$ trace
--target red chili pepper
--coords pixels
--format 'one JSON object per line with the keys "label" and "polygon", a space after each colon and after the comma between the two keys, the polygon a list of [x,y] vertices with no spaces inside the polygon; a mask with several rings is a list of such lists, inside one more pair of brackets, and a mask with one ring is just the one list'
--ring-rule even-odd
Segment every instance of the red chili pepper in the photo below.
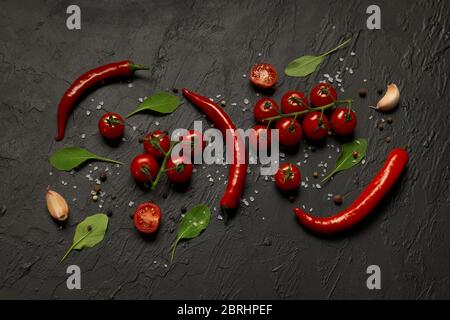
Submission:
{"label": "red chili pepper", "polygon": [[130,61],[122,61],[113,63],[98,67],[89,71],[78,77],[62,97],[58,107],[57,121],[58,127],[58,132],[55,138],[58,141],[62,140],[64,136],[65,128],[69,114],[74,107],[78,99],[90,88],[104,80],[112,78],[123,77],[129,77],[137,70],[148,70],[148,67],[137,65]]}
{"label": "red chili pepper", "polygon": [[206,115],[210,121],[214,123],[215,127],[221,131],[224,136],[226,135],[226,130],[232,130],[234,142],[233,162],[230,166],[227,188],[220,202],[222,210],[226,212],[229,209],[233,210],[238,207],[239,201],[244,189],[248,164],[247,166],[245,155],[245,147],[241,138],[236,132],[236,128],[228,114],[220,107],[214,103],[208,98],[201,96],[186,89],[182,90],[184,96]]}
{"label": "red chili pepper", "polygon": [[371,212],[395,183],[405,168],[409,158],[407,151],[401,148],[397,148],[391,151],[383,167],[367,187],[363,191],[359,197],[346,209],[330,217],[321,218],[310,215],[299,208],[295,208],[294,211],[298,219],[306,228],[319,233],[331,234],[345,230],[355,225]]}

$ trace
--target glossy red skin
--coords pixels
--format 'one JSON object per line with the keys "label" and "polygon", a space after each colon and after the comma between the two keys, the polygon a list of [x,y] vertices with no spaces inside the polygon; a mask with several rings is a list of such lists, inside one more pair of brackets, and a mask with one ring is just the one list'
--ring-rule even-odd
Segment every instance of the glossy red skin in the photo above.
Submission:
{"label": "glossy red skin", "polygon": [[[148,154],[140,154],[133,159],[130,166],[130,171],[135,180],[141,182],[151,182],[157,176],[159,169],[159,165],[154,157]],[[141,168],[147,168],[150,174],[148,175],[142,172]]]}
{"label": "glossy red skin", "polygon": [[307,228],[315,232],[325,234],[331,234],[347,230],[355,225],[371,213],[396,182],[405,168],[409,160],[409,156],[406,150],[400,148],[396,148],[390,152],[383,167],[355,201],[346,209],[332,216],[324,218],[315,217],[307,213],[299,208],[295,208],[294,211],[301,224]]}
{"label": "glossy red skin", "polygon": [[258,100],[255,105],[253,111],[255,118],[259,123],[263,123],[265,119],[279,115],[279,107],[277,103],[272,99],[268,98],[263,98],[259,100]]}
{"label": "glossy red skin", "polygon": [[313,106],[318,107],[324,106],[332,103],[337,100],[337,94],[335,90],[332,86],[327,83],[319,83],[312,88],[310,94],[310,101]]}
{"label": "glossy red skin", "polygon": [[[271,141],[271,131],[269,128],[268,130],[266,125],[257,125],[253,127],[253,129],[255,134],[254,141],[251,139],[249,140],[251,144],[251,146],[255,152],[259,149],[263,150],[267,150],[270,149]],[[266,139],[264,140],[259,141],[262,132],[266,132]]]}
{"label": "glossy red skin", "polygon": [[[317,140],[321,140],[327,137],[330,126],[327,116],[324,113],[321,117],[321,112],[311,112],[306,115],[303,120],[302,124],[303,132],[307,138],[317,141]],[[318,127],[321,120],[323,127]]]}
{"label": "glossy red skin", "polygon": [[308,109],[308,100],[306,96],[301,92],[293,91],[287,91],[283,96],[281,100],[281,109],[283,113],[287,114],[304,111]]}
{"label": "glossy red skin", "polygon": [[331,129],[336,133],[340,135],[348,135],[353,133],[355,129],[357,124],[357,120],[356,115],[353,110],[343,107],[339,107],[334,110],[330,119]]}
{"label": "glossy red skin", "polygon": [[165,155],[158,148],[152,145],[150,141],[147,140],[152,139],[157,139],[154,141],[158,141],[161,148],[163,151],[168,152],[170,148],[170,139],[166,133],[158,130],[151,132],[146,135],[143,143],[144,149],[147,154],[149,154],[158,159],[163,157]]}
{"label": "glossy red skin", "polygon": [[[124,120],[119,114],[111,112],[108,112],[99,119],[98,126],[101,135],[106,138],[111,140],[115,140],[123,135],[125,129]],[[120,122],[121,123],[115,123],[115,124],[108,120],[111,118],[114,119]]]}
{"label": "glossy red skin", "polygon": [[58,131],[55,139],[58,141],[62,140],[64,136],[67,120],[69,115],[79,98],[89,89],[98,84],[102,81],[107,79],[121,77],[129,77],[134,73],[135,65],[130,61],[122,61],[113,63],[98,67],[89,71],[78,77],[64,94],[60,101],[58,108],[57,117]]}
{"label": "glossy red skin", "polygon": [[[284,191],[290,191],[295,189],[299,187],[301,179],[301,175],[300,171],[296,165],[287,163],[283,163],[285,164],[281,164],[278,170],[274,176],[276,186],[280,189]],[[290,170],[292,173],[288,178],[286,171]]]}
{"label": "glossy red skin", "polygon": [[275,68],[272,64],[264,63],[254,64],[249,73],[249,78],[252,84],[260,88],[264,89],[268,89],[274,86],[278,80],[278,74]]}
{"label": "glossy red skin", "polygon": [[248,164],[245,156],[246,152],[244,143],[240,136],[236,132],[236,128],[228,114],[220,107],[205,97],[199,95],[186,89],[182,89],[183,95],[201,111],[207,116],[209,120],[213,122],[216,128],[220,130],[225,138],[226,130],[231,130],[233,134],[234,144],[233,156],[234,160],[229,169],[228,183],[224,194],[220,202],[222,210],[226,212],[229,209],[233,210],[238,207],[240,198],[243,192],[245,185],[245,181],[247,173]]}
{"label": "glossy red skin", "polygon": [[193,170],[193,166],[190,162],[190,160],[187,160],[183,157],[176,157],[173,159],[169,157],[166,164],[165,171],[168,178],[171,182],[180,184],[185,183],[191,179]]}
{"label": "glossy red skin", "polygon": [[302,128],[298,121],[294,119],[290,118],[282,118],[277,121],[275,128],[279,130],[279,144],[286,146],[292,146],[297,144],[301,141],[302,137]]}
{"label": "glossy red skin", "polygon": [[147,202],[140,205],[136,208],[134,215],[134,224],[137,230],[143,233],[147,234],[154,233],[159,227],[161,216],[161,211],[159,206],[151,202]]}
{"label": "glossy red skin", "polygon": [[203,135],[199,132],[195,130],[191,129],[193,130],[189,130],[189,133],[182,137],[180,137],[180,141],[184,140],[186,141],[190,141],[191,145],[191,157],[193,158],[198,154],[202,154],[205,147],[206,147],[206,143],[203,139]]}

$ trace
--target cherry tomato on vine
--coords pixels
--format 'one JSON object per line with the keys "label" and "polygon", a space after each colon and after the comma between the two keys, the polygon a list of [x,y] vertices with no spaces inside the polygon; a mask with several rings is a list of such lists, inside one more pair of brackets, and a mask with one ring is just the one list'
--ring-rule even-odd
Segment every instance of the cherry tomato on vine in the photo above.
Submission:
{"label": "cherry tomato on vine", "polygon": [[[251,144],[253,151],[257,152],[258,148],[260,150],[268,150],[270,149],[271,139],[271,130],[269,129],[264,125],[257,125],[253,127],[254,132],[253,130],[252,134],[255,135],[249,140]],[[263,138],[263,133],[265,133],[265,135]]]}
{"label": "cherry tomato on vine", "polygon": [[108,112],[101,117],[98,123],[98,127],[101,135],[106,138],[113,140],[118,138],[123,135],[125,127],[124,120],[118,113]]}
{"label": "cherry tomato on vine", "polygon": [[168,152],[170,148],[170,139],[166,132],[161,131],[157,130],[147,134],[144,139],[143,143],[144,149],[146,153],[151,155],[156,158],[162,158],[164,155],[158,147],[159,146],[164,152]]}
{"label": "cherry tomato on vine", "polygon": [[148,154],[140,154],[133,159],[130,166],[130,171],[135,180],[142,182],[150,182],[155,179],[157,175],[159,170],[159,166],[155,158]]}
{"label": "cherry tomato on vine", "polygon": [[187,134],[181,137],[180,136],[180,141],[185,141],[185,143],[190,144],[191,148],[191,157],[193,158],[198,154],[202,154],[205,147],[206,147],[206,143],[203,139],[203,134],[195,130],[189,130]]}
{"label": "cherry tomato on vine", "polygon": [[299,122],[292,118],[283,118],[278,120],[274,128],[279,130],[279,144],[286,146],[291,146],[295,145],[299,143],[302,137],[302,128]]}
{"label": "cherry tomato on vine", "polygon": [[308,109],[308,100],[306,96],[301,92],[293,91],[287,91],[283,96],[281,100],[281,108],[282,112],[286,114],[303,111]]}
{"label": "cherry tomato on vine", "polygon": [[146,202],[138,206],[135,211],[134,216],[134,224],[137,230],[143,233],[148,234],[155,232],[159,227],[161,216],[161,210],[159,206],[155,204],[150,202]]}
{"label": "cherry tomato on vine", "polygon": [[256,120],[261,123],[264,122],[265,119],[279,115],[279,109],[278,105],[273,99],[267,98],[263,98],[259,100],[258,100],[255,105],[253,111]]}
{"label": "cherry tomato on vine", "polygon": [[301,180],[301,174],[299,169],[293,164],[285,163],[281,164],[278,170],[274,176],[276,186],[280,189],[286,191],[290,191],[298,188]]}
{"label": "cherry tomato on vine", "polygon": [[165,169],[166,174],[168,178],[171,182],[178,183],[184,183],[188,181],[192,177],[193,167],[189,160],[184,157],[173,157],[175,158],[170,157],[167,161]]}
{"label": "cherry tomato on vine", "polygon": [[252,84],[260,88],[264,89],[268,89],[274,86],[278,79],[278,75],[276,70],[273,65],[266,63],[261,63],[259,64],[255,64],[251,69],[249,75],[250,80]]}
{"label": "cherry tomato on vine", "polygon": [[306,115],[303,120],[302,125],[303,131],[306,137],[312,140],[320,140],[324,138],[328,135],[329,128],[330,128],[328,119],[326,115],[318,111],[314,112],[311,112]]}
{"label": "cherry tomato on vine", "polygon": [[357,123],[356,115],[353,110],[343,107],[339,107],[334,110],[332,114],[330,119],[331,127],[333,131],[340,135],[348,135],[352,133],[356,127]]}
{"label": "cherry tomato on vine", "polygon": [[319,107],[327,105],[332,103],[337,100],[337,94],[335,90],[330,84],[326,83],[319,83],[312,88],[310,94],[310,100],[312,105],[316,107]]}

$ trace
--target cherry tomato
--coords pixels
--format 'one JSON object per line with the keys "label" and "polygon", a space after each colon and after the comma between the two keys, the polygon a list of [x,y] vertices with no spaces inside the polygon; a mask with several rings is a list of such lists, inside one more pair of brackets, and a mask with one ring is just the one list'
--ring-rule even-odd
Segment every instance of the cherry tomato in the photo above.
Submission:
{"label": "cherry tomato", "polygon": [[155,158],[148,154],[140,154],[133,159],[130,166],[130,171],[135,180],[142,182],[151,182],[157,175],[159,170],[159,166]]}
{"label": "cherry tomato", "polygon": [[333,131],[340,135],[348,135],[352,133],[356,127],[357,123],[356,115],[353,110],[343,107],[339,107],[334,110],[332,114],[330,119],[331,127]]}
{"label": "cherry tomato", "polygon": [[330,124],[331,122],[331,129],[338,134],[343,135],[352,134],[356,127],[356,115],[354,111],[350,109],[344,107],[340,107],[335,109],[331,115]]}
{"label": "cherry tomato", "polygon": [[[260,150],[266,150],[270,149],[271,139],[271,130],[269,129],[264,125],[257,125],[253,127],[253,129],[254,139],[250,139],[251,146],[253,150],[253,151],[257,152],[258,148]],[[262,134],[263,132],[266,134],[264,139]]]}
{"label": "cherry tomato", "polygon": [[286,191],[290,191],[298,188],[301,180],[301,174],[299,169],[293,164],[285,163],[281,164],[278,170],[274,176],[276,186],[280,189]]}
{"label": "cherry tomato", "polygon": [[312,140],[320,140],[324,138],[328,135],[329,127],[329,122],[327,116],[318,111],[316,112],[310,112],[304,117],[302,125],[303,131],[306,137]]}
{"label": "cherry tomato", "polygon": [[259,64],[255,64],[251,69],[249,75],[250,80],[252,84],[260,88],[264,89],[268,89],[274,86],[278,79],[278,75],[276,70],[273,65],[266,63],[261,63]]}
{"label": "cherry tomato", "polygon": [[155,232],[159,227],[161,216],[161,210],[159,206],[155,204],[150,202],[146,202],[138,206],[134,214],[134,224],[137,230],[143,233],[148,234]]}
{"label": "cherry tomato", "polygon": [[310,94],[310,100],[312,105],[316,107],[318,107],[330,104],[335,101],[337,100],[337,94],[335,90],[332,86],[327,83],[319,83],[312,88]]}
{"label": "cherry tomato", "polygon": [[263,98],[259,100],[258,100],[255,105],[253,111],[256,120],[261,123],[264,122],[264,118],[265,119],[279,115],[279,109],[278,105],[273,99],[267,98]]}
{"label": "cherry tomato", "polygon": [[308,99],[303,93],[295,91],[287,91],[283,96],[281,100],[281,108],[282,112],[286,114],[303,111],[308,109]]}
{"label": "cherry tomato", "polygon": [[168,152],[170,148],[170,139],[166,132],[161,131],[157,130],[147,134],[144,139],[143,145],[146,153],[151,155],[156,158],[161,158],[165,155],[161,151],[157,146],[159,146],[164,152]]}
{"label": "cherry tomato", "polygon": [[188,134],[184,135],[185,136],[180,137],[180,141],[184,140],[186,143],[190,143],[191,147],[191,157],[193,158],[198,154],[202,154],[205,147],[206,147],[206,143],[203,139],[203,134],[195,130],[189,130]]}
{"label": "cherry tomato", "polygon": [[302,137],[302,130],[301,126],[298,121],[292,118],[283,118],[278,120],[274,128],[279,130],[279,144],[286,146],[291,146],[295,145],[299,143]]}
{"label": "cherry tomato", "polygon": [[187,158],[183,157],[175,157],[173,160],[171,156],[167,161],[165,169],[166,174],[168,178],[171,182],[178,183],[184,183],[188,181],[192,176],[193,166]]}
{"label": "cherry tomato", "polygon": [[108,112],[101,117],[98,123],[98,127],[101,135],[106,138],[113,140],[118,138],[123,135],[125,127],[123,118],[119,114],[111,112]]}

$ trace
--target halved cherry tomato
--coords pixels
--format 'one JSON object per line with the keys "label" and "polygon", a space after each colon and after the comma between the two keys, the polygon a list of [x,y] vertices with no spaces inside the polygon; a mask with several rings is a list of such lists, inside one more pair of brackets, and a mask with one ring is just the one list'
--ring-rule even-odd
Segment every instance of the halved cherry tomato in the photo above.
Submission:
{"label": "halved cherry tomato", "polygon": [[148,154],[140,154],[133,159],[130,166],[130,171],[135,180],[142,182],[150,182],[155,179],[157,175],[159,170],[159,166],[155,158]]}
{"label": "halved cherry tomato", "polygon": [[299,143],[302,137],[302,128],[298,121],[292,118],[283,118],[278,120],[274,128],[279,130],[279,144],[286,146],[291,146],[295,145]]}
{"label": "halved cherry tomato", "polygon": [[288,114],[303,111],[308,109],[308,100],[306,96],[301,92],[293,91],[287,91],[283,96],[281,100],[281,109],[283,113]]}
{"label": "halved cherry tomato", "polygon": [[311,112],[306,115],[303,120],[302,125],[303,131],[306,137],[312,140],[320,140],[324,138],[328,135],[329,128],[330,128],[328,119],[326,115],[318,111],[314,112]]}
{"label": "halved cherry tomato", "polygon": [[150,202],[146,202],[138,206],[134,214],[134,223],[137,230],[143,233],[148,234],[155,232],[159,227],[161,216],[161,210],[159,206],[155,204]]}
{"label": "halved cherry tomato", "polygon": [[[268,150],[270,149],[271,141],[271,130],[269,129],[264,125],[257,125],[253,127],[252,135],[253,133],[255,137],[251,137],[250,141],[253,151],[256,152],[259,150]],[[265,138],[263,138],[263,133],[265,133]]]}
{"label": "halved cherry tomato", "polygon": [[178,183],[184,183],[190,180],[192,176],[193,168],[192,163],[191,165],[190,160],[185,157],[180,157],[178,156],[173,158],[171,157],[168,159],[166,164],[165,171],[168,178],[171,182]]}
{"label": "halved cherry tomato", "polygon": [[278,75],[276,70],[272,64],[264,63],[256,64],[251,68],[249,75],[250,80],[252,84],[263,89],[268,89],[274,86],[278,79]]}
{"label": "halved cherry tomato", "polygon": [[258,100],[255,105],[253,111],[255,118],[258,122],[263,123],[265,119],[279,115],[279,109],[278,105],[273,99],[267,98],[263,98],[259,100]]}
{"label": "halved cherry tomato", "polygon": [[327,105],[337,100],[337,94],[335,90],[330,84],[326,83],[319,83],[312,88],[310,94],[310,100],[312,105],[316,107],[319,107]]}
{"label": "halved cherry tomato", "polygon": [[161,148],[164,152],[168,152],[170,148],[170,139],[166,132],[161,131],[157,130],[147,134],[144,139],[143,145],[146,153],[151,155],[156,158],[162,158],[164,155],[159,148]]}
{"label": "halved cherry tomato", "polygon": [[293,164],[285,163],[280,165],[280,166],[274,177],[276,186],[282,190],[286,191],[290,191],[298,188],[301,180],[301,174],[299,169]]}
{"label": "halved cherry tomato", "polygon": [[190,144],[191,148],[191,157],[194,158],[198,154],[202,154],[205,147],[206,147],[206,143],[203,139],[203,134],[195,130],[189,130],[187,134],[179,138],[182,142],[184,139],[185,143],[186,143]]}
{"label": "halved cherry tomato", "polygon": [[353,110],[343,107],[339,107],[334,110],[331,117],[330,121],[331,123],[331,127],[333,131],[340,135],[348,135],[352,133],[356,127],[357,123],[356,115]]}
{"label": "halved cherry tomato", "polygon": [[122,136],[124,132],[125,127],[124,120],[118,113],[108,112],[101,117],[98,123],[98,127],[101,134],[105,138],[113,140],[118,138]]}

